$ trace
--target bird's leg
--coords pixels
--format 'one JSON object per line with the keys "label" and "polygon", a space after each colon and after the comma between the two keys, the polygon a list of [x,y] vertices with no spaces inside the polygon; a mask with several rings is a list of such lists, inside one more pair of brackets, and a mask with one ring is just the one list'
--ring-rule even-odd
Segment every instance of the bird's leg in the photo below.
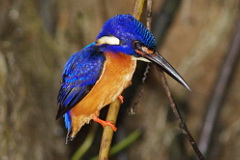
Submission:
{"label": "bird's leg", "polygon": [[117,128],[115,126],[112,121],[105,121],[101,119],[100,119],[96,116],[94,116],[93,118],[93,122],[94,121],[100,124],[104,127],[106,126],[110,126],[113,130],[114,131],[116,132]]}
{"label": "bird's leg", "polygon": [[121,95],[118,96],[118,97],[121,103],[124,103],[124,97]]}

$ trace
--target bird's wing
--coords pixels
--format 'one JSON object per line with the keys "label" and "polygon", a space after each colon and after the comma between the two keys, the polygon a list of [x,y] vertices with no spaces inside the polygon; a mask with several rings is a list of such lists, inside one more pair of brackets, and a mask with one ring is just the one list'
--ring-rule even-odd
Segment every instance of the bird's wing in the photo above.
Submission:
{"label": "bird's wing", "polygon": [[81,51],[74,54],[71,57],[66,64],[64,68],[64,71],[62,77],[62,85],[59,92],[58,97],[58,101],[59,109],[56,118],[58,118],[67,112],[72,108],[87,95],[96,82],[99,78],[101,74],[105,57],[95,49],[93,45],[90,45],[85,48]]}

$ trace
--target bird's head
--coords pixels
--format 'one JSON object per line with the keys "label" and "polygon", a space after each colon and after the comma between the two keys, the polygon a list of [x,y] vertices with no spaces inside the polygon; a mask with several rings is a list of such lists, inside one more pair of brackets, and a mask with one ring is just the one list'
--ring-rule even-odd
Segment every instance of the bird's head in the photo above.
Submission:
{"label": "bird's head", "polygon": [[146,28],[145,28],[143,24],[130,15],[116,15],[108,20],[104,25],[102,29],[102,30],[97,37],[97,43],[102,46],[101,47],[102,50],[107,51],[121,52],[126,54],[131,55],[138,57],[140,56],[135,50],[134,46],[136,41],[140,42],[144,45],[150,49],[154,50],[156,48],[156,44],[155,39],[151,32]]}
{"label": "bird's head", "polygon": [[137,20],[133,16],[126,14],[128,15],[117,15],[113,17],[106,21],[101,31],[96,39],[96,44],[102,52],[113,52],[117,53],[121,52],[132,56],[137,59],[155,63],[159,66],[167,73],[173,78],[183,85],[185,87],[190,90],[190,88],[187,84],[183,79],[175,70],[156,50],[156,43],[155,38],[151,32],[146,28],[145,28],[143,24]]}

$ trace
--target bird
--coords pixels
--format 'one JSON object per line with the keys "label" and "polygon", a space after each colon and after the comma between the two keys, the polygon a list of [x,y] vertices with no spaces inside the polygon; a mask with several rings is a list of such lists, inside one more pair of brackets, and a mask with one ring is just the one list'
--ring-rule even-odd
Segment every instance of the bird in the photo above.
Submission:
{"label": "bird", "polygon": [[191,90],[189,86],[181,76],[157,51],[157,46],[155,38],[151,32],[139,21],[129,14],[118,14],[107,20],[103,26],[101,31],[97,36],[95,42],[88,45],[81,50],[73,54],[66,63],[62,75],[61,86],[58,94],[57,101],[59,107],[56,118],[63,116],[68,133],[67,132],[66,143],[73,140],[84,124],[88,124],[92,120],[99,123],[104,126],[110,126],[115,132],[117,128],[111,121],[105,121],[98,118],[101,109],[114,101],[118,98],[123,99],[121,95],[124,89],[131,85],[131,80],[135,71],[137,62],[138,60],[153,63],[156,65],[190,91]]}

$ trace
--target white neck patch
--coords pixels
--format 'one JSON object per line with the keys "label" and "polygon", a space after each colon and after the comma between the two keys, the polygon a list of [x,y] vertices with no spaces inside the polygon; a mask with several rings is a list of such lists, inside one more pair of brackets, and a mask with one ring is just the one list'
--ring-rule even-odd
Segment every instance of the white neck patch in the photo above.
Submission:
{"label": "white neck patch", "polygon": [[120,45],[120,40],[117,38],[113,36],[103,36],[105,37],[101,37],[101,38],[97,40],[97,44],[96,45],[108,44],[111,45]]}
{"label": "white neck patch", "polygon": [[135,60],[147,62],[152,62],[147,59],[143,57],[133,57],[132,55],[132,59]]}

